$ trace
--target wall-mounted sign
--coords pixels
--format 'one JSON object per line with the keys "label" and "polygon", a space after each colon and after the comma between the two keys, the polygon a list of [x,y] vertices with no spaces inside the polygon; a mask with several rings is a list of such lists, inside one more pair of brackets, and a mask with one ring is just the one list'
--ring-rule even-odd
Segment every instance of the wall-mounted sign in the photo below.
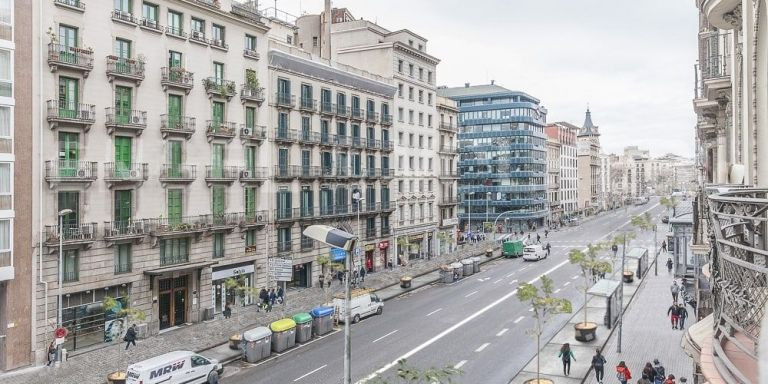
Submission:
{"label": "wall-mounted sign", "polygon": [[268,274],[271,279],[277,281],[292,281],[292,274],[293,270],[292,265],[292,260],[288,258],[279,258],[276,257],[268,259]]}

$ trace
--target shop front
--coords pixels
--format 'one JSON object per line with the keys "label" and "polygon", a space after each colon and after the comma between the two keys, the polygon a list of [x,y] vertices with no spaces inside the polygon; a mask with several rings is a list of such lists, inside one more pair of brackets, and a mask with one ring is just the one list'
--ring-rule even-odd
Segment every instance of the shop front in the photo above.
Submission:
{"label": "shop front", "polygon": [[375,271],[375,267],[374,256],[376,248],[376,244],[365,244],[365,258],[364,260],[366,272],[370,273]]}
{"label": "shop front", "polygon": [[408,243],[409,243],[407,251],[408,253],[408,260],[418,259],[421,255],[424,236],[423,232],[422,234],[412,235],[408,235]]}
{"label": "shop front", "polygon": [[223,266],[213,268],[212,275],[212,295],[214,307],[214,315],[223,312],[226,304],[246,306],[251,304],[253,300],[251,296],[246,294],[245,288],[252,287],[255,280],[254,276],[255,268],[252,262],[241,263]]}
{"label": "shop front", "polygon": [[[105,343],[120,342],[122,335],[130,325],[126,323],[126,318],[116,316],[120,311],[128,305],[127,299],[130,294],[130,285],[119,285],[66,294],[62,298],[62,324],[69,332],[63,347],[69,351],[73,351],[99,344]],[[109,311],[105,311],[104,300],[108,297],[115,299],[117,305]]]}
{"label": "shop front", "polygon": [[312,263],[310,262],[305,263],[293,265],[293,269],[292,278],[288,285],[289,287],[302,288],[306,288],[311,286],[311,275]]}
{"label": "shop front", "polygon": [[[164,266],[157,269],[144,271],[144,274],[149,276],[153,297],[153,313],[157,314],[156,320],[151,324],[149,331],[153,332],[200,321],[213,316],[208,305],[203,307],[200,298],[203,293],[200,289],[202,282],[204,268],[217,264],[216,262],[206,261],[201,262]],[[206,304],[208,303],[207,292],[205,292]]]}
{"label": "shop front", "polygon": [[391,268],[391,260],[388,259],[389,241],[380,241],[377,246],[379,250],[380,254],[380,259],[381,263],[379,265],[383,267],[385,266],[389,268]]}

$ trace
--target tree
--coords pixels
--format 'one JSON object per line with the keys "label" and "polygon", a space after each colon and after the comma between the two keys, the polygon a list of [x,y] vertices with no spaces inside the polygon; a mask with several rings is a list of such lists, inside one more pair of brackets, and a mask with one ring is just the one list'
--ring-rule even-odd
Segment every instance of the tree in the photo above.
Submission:
{"label": "tree", "polygon": [[572,307],[571,302],[565,299],[552,297],[554,286],[553,280],[546,275],[541,275],[541,290],[534,285],[529,283],[521,283],[518,288],[516,294],[518,298],[521,302],[528,302],[533,311],[533,316],[537,325],[530,332],[536,339],[537,343],[536,360],[536,383],[540,383],[540,349],[541,351],[540,339],[543,332],[543,327],[551,315],[563,313],[572,313]]}
{"label": "tree", "polygon": [[448,248],[449,253],[452,249],[453,241],[453,236],[447,231],[441,231],[437,233],[437,237],[441,244],[448,244],[449,246],[449,250]]}
{"label": "tree", "polygon": [[410,239],[408,235],[404,235],[397,238],[396,242],[399,247],[402,252],[403,250],[403,259],[407,258],[410,252],[411,242],[410,244]]}
{"label": "tree", "polygon": [[[105,296],[102,302],[103,309],[105,314],[114,314],[115,319],[122,319],[122,323],[126,326],[132,325],[136,322],[142,322],[146,320],[146,312],[130,306],[130,297],[114,298],[110,296]],[[118,379],[125,379],[127,373],[119,368],[120,367],[124,367],[123,358],[117,360],[118,366],[117,370],[109,374],[107,378]],[[117,336],[123,336],[123,332],[121,330]],[[111,324],[118,324],[116,321]]]}
{"label": "tree", "polygon": [[245,305],[245,299],[246,295],[258,297],[259,289],[255,287],[249,286],[243,276],[239,276],[235,277],[231,277],[226,280],[224,284],[226,289],[234,296],[240,298],[241,305]]}
{"label": "tree", "polygon": [[[589,286],[589,276],[596,274],[601,275],[612,271],[612,264],[608,262],[597,259],[599,252],[607,248],[607,244],[601,243],[596,244],[588,243],[586,253],[578,249],[572,249],[569,253],[569,262],[580,267],[581,273],[584,280],[583,293],[584,291],[584,302],[586,303],[588,298],[587,293]],[[585,309],[584,314],[584,326],[588,324],[587,313]]]}
{"label": "tree", "polygon": [[373,384],[394,384],[398,383],[415,384],[448,384],[453,383],[453,376],[463,374],[463,371],[449,366],[441,369],[433,368],[422,370],[416,367],[407,364],[406,359],[400,359],[397,363],[397,372],[394,378],[386,378],[379,376],[372,381]]}
{"label": "tree", "polygon": [[660,204],[665,207],[667,208],[667,210],[673,209],[677,206],[678,202],[676,198],[674,197],[666,198],[668,197],[662,197],[660,200]]}

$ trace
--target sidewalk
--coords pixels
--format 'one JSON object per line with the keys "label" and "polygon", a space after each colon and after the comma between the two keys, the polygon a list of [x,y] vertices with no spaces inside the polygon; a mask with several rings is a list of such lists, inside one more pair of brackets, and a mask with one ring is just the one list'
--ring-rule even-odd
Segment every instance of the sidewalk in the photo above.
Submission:
{"label": "sidewalk", "polygon": [[[239,358],[239,351],[228,349],[226,345],[230,336],[258,326],[265,326],[276,320],[301,312],[305,312],[323,303],[335,293],[342,290],[343,286],[336,279],[326,293],[319,288],[309,288],[286,291],[286,305],[275,305],[271,313],[257,312],[257,306],[233,307],[232,317],[228,320],[218,316],[214,320],[176,329],[157,336],[139,340],[137,346],[125,351],[123,343],[106,345],[102,348],[74,356],[57,368],[37,367],[8,372],[0,375],[0,381],[4,384],[37,384],[46,383],[69,384],[104,384],[108,373],[123,369],[132,363],[175,350],[192,350],[225,361]],[[484,242],[466,246],[454,252],[435,257],[430,260],[423,259],[410,261],[409,265],[366,275],[364,287],[376,290],[385,301],[408,291],[430,284],[439,278],[437,269],[440,265],[470,256],[484,255],[485,249],[493,242]],[[404,275],[414,276],[411,289],[399,288],[399,278]],[[492,259],[483,257],[484,261]]]}

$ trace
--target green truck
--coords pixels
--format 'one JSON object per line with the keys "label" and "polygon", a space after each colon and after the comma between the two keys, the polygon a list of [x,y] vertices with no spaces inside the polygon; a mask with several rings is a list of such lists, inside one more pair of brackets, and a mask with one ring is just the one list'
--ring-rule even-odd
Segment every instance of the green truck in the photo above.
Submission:
{"label": "green truck", "polygon": [[518,257],[522,256],[523,252],[524,245],[522,240],[514,240],[512,241],[505,241],[502,246],[502,255],[506,258],[511,258]]}

